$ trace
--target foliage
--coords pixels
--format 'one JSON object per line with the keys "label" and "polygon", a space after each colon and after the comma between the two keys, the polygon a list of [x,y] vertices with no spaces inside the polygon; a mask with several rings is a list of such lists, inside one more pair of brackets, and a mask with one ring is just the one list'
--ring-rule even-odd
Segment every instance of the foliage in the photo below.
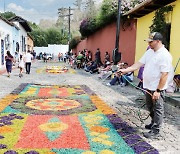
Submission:
{"label": "foliage", "polygon": [[32,29],[34,30],[30,33],[33,38],[34,42],[34,45],[37,46],[48,46],[48,44],[67,44],[68,42],[68,34],[63,32],[63,33],[58,30],[59,29],[54,28],[50,28],[46,30],[43,30],[38,27],[36,29]]}
{"label": "foliage", "polygon": [[[117,19],[118,3],[118,1],[116,0],[104,0],[100,9],[99,13],[97,13],[95,17],[87,18],[82,21],[80,25],[80,32],[82,36],[83,37],[87,37],[103,27],[110,23],[111,23]],[[136,6],[137,5],[141,3],[146,0],[122,0],[121,5],[121,13],[125,13]]]}
{"label": "foliage", "polygon": [[32,36],[32,37],[34,41],[34,45],[39,47],[42,46],[48,46],[48,43],[46,39],[46,32],[40,29],[36,29],[34,30],[29,34]]}
{"label": "foliage", "polygon": [[101,7],[100,13],[98,14],[96,18],[97,18],[97,27],[99,28],[104,26],[116,20],[117,12],[117,3],[116,1],[108,0],[104,0],[103,5]]}
{"label": "foliage", "polygon": [[[29,26],[32,28],[32,32],[30,33],[29,33],[32,37],[34,41],[34,45],[39,47],[44,46],[48,46],[48,44],[67,44],[68,42],[68,33],[63,31],[63,32],[56,28],[50,28],[46,30],[44,30],[37,25],[36,23],[30,22],[28,21]],[[16,16],[16,14],[12,12],[6,12],[4,13],[0,13],[1,16],[8,20],[9,19],[15,16]]]}
{"label": "foliage", "polygon": [[61,34],[57,29],[51,28],[47,30],[46,33],[46,39],[49,45],[50,44],[60,44],[61,43],[60,38],[61,38]]}
{"label": "foliage", "polygon": [[80,36],[76,36],[78,37],[75,37],[71,40],[69,44],[70,50],[74,48],[76,48],[76,47],[81,40]]}
{"label": "foliage", "polygon": [[15,16],[16,16],[16,14],[12,12],[8,11],[4,13],[0,13],[0,17],[1,16],[6,19],[8,20],[9,19]]}
{"label": "foliage", "polygon": [[[122,13],[125,13],[132,9],[144,1],[147,1],[145,0],[122,0],[121,5],[121,9]],[[117,1],[115,0],[114,0],[112,1]]]}
{"label": "foliage", "polygon": [[80,28],[80,32],[82,36],[83,37],[85,37],[91,35],[95,30],[96,32],[96,20],[91,18],[87,19],[84,19],[81,23]]}
{"label": "foliage", "polygon": [[168,50],[169,48],[170,39],[170,35],[169,28],[167,27],[172,26],[168,23],[166,23],[165,15],[169,12],[173,10],[173,8],[170,4],[169,6],[166,6],[159,9],[155,12],[155,16],[154,16],[152,25],[148,28],[150,28],[150,32],[159,32],[164,36],[163,39],[163,43]]}
{"label": "foliage", "polygon": [[169,6],[165,6],[165,7],[159,9],[155,12],[155,16],[153,18],[153,22],[151,26],[150,27],[150,32],[158,32],[163,33],[165,31],[166,23],[165,18],[165,14],[171,11],[172,11],[173,8],[170,4]]}
{"label": "foliage", "polygon": [[67,44],[68,40],[68,36],[67,32],[63,32],[56,28],[50,28],[46,30],[44,30],[34,23],[29,22],[30,27],[31,25],[32,31],[30,34],[33,38],[34,42],[34,45],[39,47],[42,46],[48,46],[48,44]]}
{"label": "foliage", "polygon": [[32,30],[40,29],[40,28],[36,23],[28,22],[29,26],[33,29]]}

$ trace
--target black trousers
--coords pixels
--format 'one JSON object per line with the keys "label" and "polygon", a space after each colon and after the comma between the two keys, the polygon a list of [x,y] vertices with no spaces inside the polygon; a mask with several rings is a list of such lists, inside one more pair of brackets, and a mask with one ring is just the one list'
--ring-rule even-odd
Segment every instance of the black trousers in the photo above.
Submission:
{"label": "black trousers", "polygon": [[30,74],[31,62],[26,62],[25,66],[26,68],[26,73],[29,74]]}

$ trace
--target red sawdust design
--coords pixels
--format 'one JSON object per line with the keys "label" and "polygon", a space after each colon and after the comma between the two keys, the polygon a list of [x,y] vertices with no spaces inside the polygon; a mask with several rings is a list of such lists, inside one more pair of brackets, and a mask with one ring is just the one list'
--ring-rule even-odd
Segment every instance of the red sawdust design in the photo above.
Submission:
{"label": "red sawdust design", "polygon": [[[56,90],[55,92],[53,88],[40,88],[38,95],[40,97],[53,97],[54,95],[58,96],[63,97],[69,96],[69,94],[67,90],[67,88],[60,88],[56,89]],[[56,93],[56,94],[53,93],[57,92]]]}
{"label": "red sawdust design", "polygon": [[65,130],[63,132],[55,141],[51,141],[47,138],[45,134],[39,127],[41,125],[48,122],[48,120],[54,117],[55,116],[47,116],[39,115],[41,116],[34,115],[36,116],[29,116],[20,135],[20,136],[19,140],[15,146],[17,148],[40,148],[38,149],[47,148],[76,148],[85,150],[89,150],[90,148],[87,138],[83,129],[79,121],[77,116],[60,116],[58,117],[62,122],[67,124],[68,128]]}

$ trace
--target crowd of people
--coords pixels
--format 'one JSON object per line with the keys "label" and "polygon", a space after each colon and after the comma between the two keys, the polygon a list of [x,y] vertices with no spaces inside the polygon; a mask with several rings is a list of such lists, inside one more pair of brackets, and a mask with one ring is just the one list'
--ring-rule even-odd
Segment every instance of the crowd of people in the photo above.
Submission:
{"label": "crowd of people", "polygon": [[114,63],[110,61],[110,54],[106,51],[104,55],[104,59],[102,62],[101,57],[101,52],[99,48],[98,47],[94,55],[94,60],[92,60],[92,56],[93,56],[91,51],[86,49],[83,50],[78,52],[78,55],[76,55],[76,53],[71,55],[68,60],[72,68],[76,69],[83,69],[87,72],[92,73],[90,74],[98,73],[98,77],[103,80],[108,78],[112,78],[112,81],[106,85],[109,85],[107,86],[114,85],[117,83],[118,83],[122,86],[124,86],[128,85],[128,81],[131,82],[133,81],[133,75],[134,73],[132,72],[122,76],[116,72],[121,68],[125,68],[129,65],[128,64],[127,62],[120,62],[116,65],[112,64]]}

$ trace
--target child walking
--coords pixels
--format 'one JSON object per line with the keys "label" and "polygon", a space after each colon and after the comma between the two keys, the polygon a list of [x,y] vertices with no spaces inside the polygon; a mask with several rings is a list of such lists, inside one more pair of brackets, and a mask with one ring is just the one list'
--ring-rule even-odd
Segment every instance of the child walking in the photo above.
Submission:
{"label": "child walking", "polygon": [[25,65],[24,60],[22,55],[20,55],[19,69],[20,69],[19,77],[21,78],[23,76],[22,72],[23,74],[23,70]]}

